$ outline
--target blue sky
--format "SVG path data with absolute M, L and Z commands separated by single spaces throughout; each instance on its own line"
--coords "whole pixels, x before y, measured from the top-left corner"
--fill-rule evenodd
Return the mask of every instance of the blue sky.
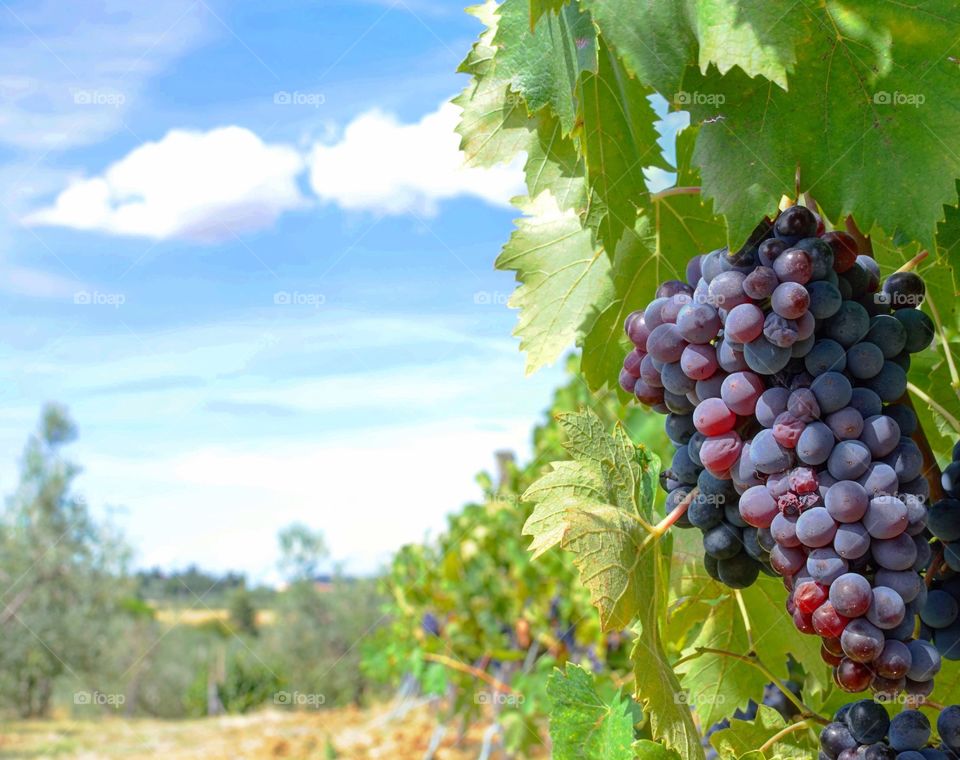
M 44 400 L 68 403 L 82 431 L 69 453 L 85 467 L 78 488 L 100 515 L 109 509 L 136 548 L 138 564 L 243 569 L 258 579 L 273 579 L 276 531 L 297 520 L 325 531 L 336 557 L 355 573 L 373 570 L 399 545 L 442 527 L 444 514 L 477 493 L 472 474 L 491 465 L 495 448 L 526 450 L 528 434 L 562 376 L 556 367 L 525 379 L 506 301 L 513 277 L 492 271 L 492 260 L 512 229 L 508 199 L 521 188 L 516 166 L 485 172 L 461 170 L 451 129 L 457 112 L 444 104 L 465 82 L 454 70 L 480 27 L 456 2 L 368 0 L 254 3 L 110 0 L 96 3 L 10 2 L 0 13 L 5 59 L 0 67 L 0 366 L 3 372 L 0 486 L 8 494 L 15 487 L 19 454 Z

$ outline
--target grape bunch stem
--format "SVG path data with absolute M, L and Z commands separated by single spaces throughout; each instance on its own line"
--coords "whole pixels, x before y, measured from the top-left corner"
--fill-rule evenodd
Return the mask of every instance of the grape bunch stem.
M 806 719 L 789 725 L 782 729 L 767 740 L 759 749 L 760 754 L 765 756 L 765 752 L 770 749 L 778 742 L 786 736 L 801 730 L 808 729 L 813 729 L 815 722 L 808 719 Z

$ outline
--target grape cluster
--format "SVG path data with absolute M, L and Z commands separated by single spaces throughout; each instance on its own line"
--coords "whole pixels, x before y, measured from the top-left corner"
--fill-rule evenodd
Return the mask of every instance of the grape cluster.
M 825 232 L 816 213 L 796 205 L 760 227 L 740 251 L 718 250 L 690 260 L 685 281 L 664 282 L 651 305 L 628 316 L 624 328 L 634 347 L 624 361 L 619 383 L 640 401 L 667 415 L 667 431 L 677 450 L 663 480 L 669 509 L 690 501 L 683 524 L 702 529 L 707 573 L 733 587 L 750 585 L 762 569 L 781 574 L 790 593 L 788 608 L 799 630 L 824 637 L 823 658 L 835 667 L 835 679 L 843 689 L 888 695 L 905 689 L 918 697 L 928 694 L 941 661 L 928 642 L 910 641 L 927 591 L 918 573 L 931 561 L 925 501 L 929 496 L 921 451 L 911 438 L 919 425 L 910 405 L 897 403 L 905 395 L 911 354 L 928 348 L 933 338 L 933 322 L 918 308 L 926 292 L 922 279 L 910 271 L 894 273 L 882 285 L 879 267 L 846 232 Z
M 960 757 L 960 705 L 943 708 L 936 721 L 940 742 L 938 746 L 933 746 L 931 721 L 919 710 L 907 709 L 897 714 L 891 719 L 883 706 L 870 700 L 863 700 L 843 706 L 821 732 L 819 760 L 950 760 Z

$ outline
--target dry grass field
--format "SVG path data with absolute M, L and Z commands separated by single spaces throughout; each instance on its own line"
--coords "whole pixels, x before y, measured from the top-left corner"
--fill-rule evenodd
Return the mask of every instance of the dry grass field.
M 429 706 L 424 705 L 399 718 L 392 718 L 390 705 L 368 709 L 346 708 L 311 712 L 261 711 L 250 715 L 179 721 L 104 719 L 96 721 L 28 721 L 0 724 L 0 759 L 37 760 L 48 758 L 86 760 L 145 760 L 152 757 L 167 760 L 246 760 L 280 758 L 295 760 L 348 760 L 421 760 L 428 748 L 435 725 Z M 478 724 L 458 744 L 452 730 L 435 754 L 436 760 L 474 760 L 480 753 L 484 726 Z

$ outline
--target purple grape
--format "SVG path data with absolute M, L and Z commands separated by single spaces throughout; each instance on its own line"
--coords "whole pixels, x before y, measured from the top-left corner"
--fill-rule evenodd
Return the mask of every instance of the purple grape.
M 837 530 L 837 525 L 826 509 L 822 507 L 805 510 L 799 517 L 796 524 L 796 536 L 806 546 L 812 548 L 819 548 L 831 545 Z
M 832 485 L 827 491 L 825 499 L 825 507 L 833 519 L 840 523 L 855 523 L 863 517 L 869 505 L 868 494 L 861 485 L 853 481 L 845 480 Z
M 839 555 L 830 547 L 814 549 L 809 553 L 806 565 L 807 572 L 815 581 L 824 585 L 829 585 L 842 575 L 847 572 L 848 562 Z
M 768 388 L 763 392 L 757 402 L 755 413 L 756 418 L 759 423 L 765 427 L 772 427 L 777 416 L 787 410 L 787 402 L 790 396 L 790 391 L 785 388 L 780 387 Z
M 762 301 L 770 297 L 780 282 L 773 269 L 768 266 L 760 266 L 747 275 L 743 283 L 744 292 L 751 298 L 756 301 Z
M 881 567 L 893 570 L 906 570 L 912 567 L 917 557 L 917 548 L 912 538 L 905 533 L 889 539 L 876 539 L 871 542 L 871 549 L 874 562 Z
M 841 441 L 835 446 L 828 459 L 828 469 L 831 475 L 839 480 L 855 480 L 865 473 L 871 461 L 871 455 L 868 447 L 859 441 Z
M 825 421 L 831 431 L 838 440 L 850 440 L 859 438 L 862 434 L 864 423 L 862 415 L 854 408 L 849 406 L 832 413 L 827 416 Z
M 648 354 L 655 360 L 665 363 L 678 362 L 687 344 L 676 325 L 669 323 L 663 323 L 653 329 L 647 341 Z
M 849 618 L 855 618 L 866 614 L 871 604 L 872 598 L 870 582 L 860 574 L 851 572 L 841 576 L 832 583 L 829 590 L 829 600 L 839 614 Z
M 692 303 L 683 307 L 677 314 L 676 325 L 682 337 L 689 342 L 695 344 L 706 344 L 713 340 L 719 332 L 721 327 L 720 319 L 716 309 L 711 305 L 704 303 Z
M 842 557 L 847 560 L 855 560 L 865 555 L 871 549 L 871 540 L 869 534 L 860 522 L 842 524 L 838 527 L 833 544 L 834 550 Z M 894 569 L 907 569 L 905 568 L 890 568 Z
M 804 463 L 810 465 L 820 465 L 827 461 L 834 448 L 835 441 L 833 433 L 828 426 L 821 422 L 811 422 L 799 437 L 796 448 L 798 458 Z
M 900 624 L 904 618 L 906 611 L 904 601 L 897 592 L 890 588 L 879 586 L 872 590 L 872 601 L 866 617 L 874 625 L 883 630 L 891 630 Z
M 864 420 L 862 433 L 860 439 L 870 450 L 874 458 L 880 459 L 890 454 L 896 447 L 899 442 L 901 433 L 898 425 L 891 417 L 882 414 L 869 417 Z
M 871 499 L 869 506 L 862 520 L 864 526 L 873 538 L 880 539 L 892 539 L 905 531 L 908 525 L 907 510 L 906 505 L 899 499 L 891 495 L 880 495 Z

